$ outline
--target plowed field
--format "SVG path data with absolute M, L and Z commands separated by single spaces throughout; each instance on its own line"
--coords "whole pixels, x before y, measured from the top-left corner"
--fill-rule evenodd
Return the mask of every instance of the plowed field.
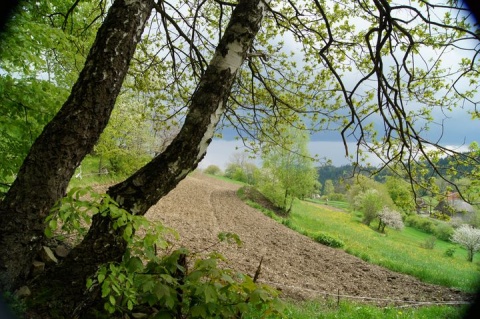
M 467 299 L 464 294 L 456 290 L 424 283 L 410 276 L 396 273 L 381 267 L 370 264 L 341 250 L 324 246 L 278 223 L 242 202 L 236 195 L 237 186 L 196 172 L 181 182 L 178 187 L 151 209 L 147 215 L 150 219 L 162 221 L 165 225 L 176 229 L 181 235 L 180 244 L 198 252 L 216 243 L 218 232 L 232 232 L 238 234 L 244 243 L 242 247 L 222 243 L 214 248 L 228 258 L 229 262 L 228 266 L 253 276 L 263 256 L 263 263 L 259 281 L 269 284 L 281 290 L 286 297 L 297 298 L 320 298 L 339 294 L 344 298 L 348 298 L 384 304 L 406 304 L 418 302 L 432 302 L 461 301 Z

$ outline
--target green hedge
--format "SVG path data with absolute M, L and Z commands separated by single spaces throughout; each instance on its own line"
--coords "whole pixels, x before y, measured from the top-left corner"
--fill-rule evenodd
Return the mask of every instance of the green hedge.
M 318 233 L 314 235 L 313 239 L 317 242 L 333 248 L 341 248 L 345 245 L 343 241 L 337 238 L 332 236 L 325 233 Z

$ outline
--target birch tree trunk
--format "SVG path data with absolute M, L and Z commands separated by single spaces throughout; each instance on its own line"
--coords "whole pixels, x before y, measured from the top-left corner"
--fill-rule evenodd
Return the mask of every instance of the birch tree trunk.
M 33 145 L 5 199 L 0 204 L 0 291 L 13 290 L 25 281 L 33 260 L 39 249 L 44 236 L 44 220 L 53 204 L 64 195 L 68 184 L 76 168 L 82 160 L 92 149 L 108 121 L 142 32 L 153 7 L 153 1 L 116 0 L 110 9 L 86 60 L 85 65 L 67 100 L 58 113 L 45 128 Z
M 255 37 L 259 30 L 265 8 L 263 0 L 241 0 L 235 8 L 230 21 L 211 61 L 192 96 L 188 112 L 182 129 L 166 150 L 126 180 L 110 188 L 107 193 L 125 209 L 137 215 L 142 215 L 161 198 L 174 188 L 189 172 L 193 171 L 206 153 L 207 148 L 213 137 L 215 128 L 225 110 L 225 105 L 238 70 L 245 59 Z M 72 250 L 64 262 L 56 267 L 35 283 L 32 298 L 41 298 L 44 307 L 53 307 L 61 316 L 70 317 L 79 315 L 95 301 L 99 291 L 86 291 L 85 283 L 87 278 L 93 276 L 100 265 L 113 261 L 120 261 L 125 251 L 126 246 L 120 229 L 112 230 L 112 219 L 96 214 L 93 219 L 91 228 L 82 242 Z M 73 283 L 66 286 L 67 281 Z

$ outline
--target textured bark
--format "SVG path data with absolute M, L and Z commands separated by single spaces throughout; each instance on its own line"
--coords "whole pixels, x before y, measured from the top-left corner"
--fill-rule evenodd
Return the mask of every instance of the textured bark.
M 185 123 L 177 136 L 163 152 L 125 181 L 110 188 L 108 192 L 121 206 L 135 214 L 143 214 L 162 197 L 174 188 L 187 174 L 193 170 L 205 155 L 207 147 L 213 136 L 215 127 L 224 112 L 226 103 L 237 72 L 245 58 L 259 29 L 264 10 L 262 0 L 242 0 L 236 7 L 232 14 L 232 18 L 218 46 L 215 54 L 192 97 Z M 98 290 L 85 292 L 85 282 L 87 278 L 93 276 L 100 265 L 108 262 L 121 260 L 126 248 L 120 231 L 112 231 L 110 219 L 96 215 L 84 240 L 72 250 L 63 263 L 59 265 L 33 286 L 32 297 L 42 299 L 43 304 L 52 306 L 64 316 L 80 315 L 83 308 L 88 308 L 98 294 Z M 46 299 L 35 295 L 41 290 L 47 290 Z M 68 278 L 74 278 L 75 282 L 65 287 Z M 60 298 L 63 305 L 53 303 Z
M 122 183 L 115 185 L 108 190 L 108 194 L 125 208 L 135 214 L 145 214 L 148 209 L 169 192 L 190 172 L 195 169 L 198 164 L 206 154 L 206 150 L 213 137 L 215 128 L 225 110 L 225 105 L 231 90 L 236 74 L 252 45 L 254 38 L 259 30 L 264 11 L 264 2 L 260 0 L 244 0 L 239 2 L 232 14 L 231 19 L 217 48 L 214 56 L 193 95 L 185 122 L 180 132 L 168 147 L 158 156 Z
M 0 206 L 0 290 L 7 291 L 18 287 L 26 278 L 30 267 L 44 237 L 44 219 L 55 202 L 64 195 L 67 185 L 79 163 L 92 149 L 107 123 L 136 47 L 153 6 L 151 1 L 116 0 L 110 9 L 105 21 L 99 30 L 84 67 L 67 100 L 53 120 L 47 125 L 32 147 L 21 168 L 15 181 Z

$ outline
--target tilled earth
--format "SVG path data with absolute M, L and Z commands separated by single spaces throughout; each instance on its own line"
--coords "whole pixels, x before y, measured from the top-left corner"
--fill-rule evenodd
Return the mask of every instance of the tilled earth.
M 225 244 L 216 245 L 215 249 L 228 258 L 230 267 L 253 276 L 262 257 L 263 261 L 259 281 L 280 289 L 285 297 L 300 299 L 322 298 L 339 294 L 343 298 L 347 298 L 380 304 L 401 304 L 459 302 L 470 300 L 468 296 L 457 290 L 424 283 L 410 276 L 397 273 L 368 263 L 341 250 L 324 246 L 278 223 L 242 202 L 235 194 L 239 186 L 218 180 L 196 172 L 181 182 L 176 189 L 149 210 L 147 216 L 153 220 L 161 220 L 164 224 L 177 230 L 181 237 L 179 244 L 197 252 L 216 244 L 218 232 L 231 232 L 239 235 L 243 243 L 241 247 Z

